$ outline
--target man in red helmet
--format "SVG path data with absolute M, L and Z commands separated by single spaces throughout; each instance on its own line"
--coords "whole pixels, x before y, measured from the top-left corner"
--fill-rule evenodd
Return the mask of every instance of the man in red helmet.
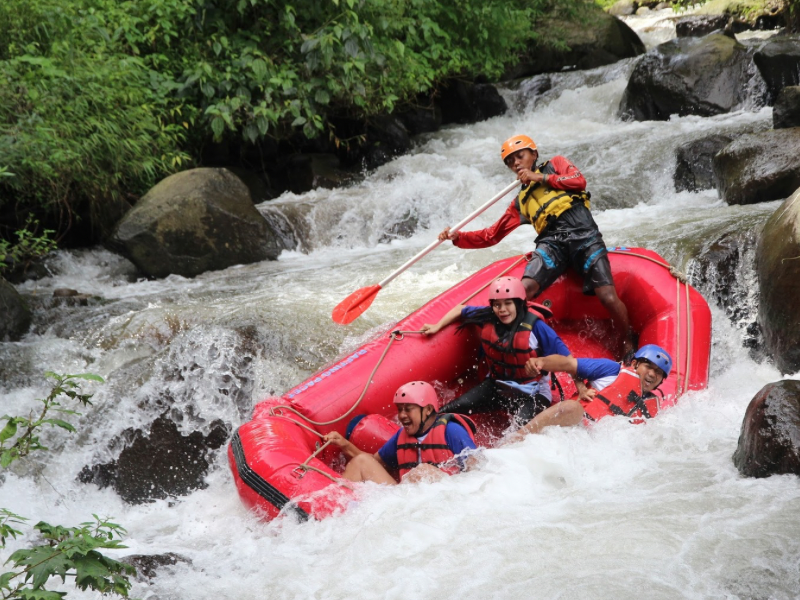
M 414 482 L 423 479 L 443 477 L 446 472 L 452 474 L 466 468 L 465 458 L 461 454 L 466 450 L 474 450 L 476 446 L 474 438 L 475 426 L 469 418 L 458 415 L 438 412 L 440 401 L 437 393 L 430 384 L 418 380 L 403 385 L 397 390 L 394 399 L 401 428 L 373 455 L 362 451 L 338 432 L 329 432 L 323 439 L 338 446 L 349 460 L 342 476 L 351 481 L 369 481 L 393 485 L 397 483 L 389 471 L 398 471 L 402 481 Z
M 506 140 L 501 147 L 501 158 L 523 184 L 519 194 L 496 223 L 485 229 L 470 232 L 443 230 L 439 235 L 440 240 L 450 240 L 458 247 L 467 249 L 488 247 L 496 244 L 519 226 L 527 223 L 533 225 L 537 233 L 535 250 L 522 278 L 529 299 L 533 299 L 556 280 L 570 265 L 583 277 L 585 294 L 595 294 L 608 311 L 616 327 L 623 337 L 623 355 L 631 353 L 635 347 L 634 335 L 630 328 L 627 309 L 616 293 L 605 244 L 590 211 L 589 194 L 586 190 L 586 180 L 578 169 L 564 156 L 556 156 L 538 166 L 538 149 L 529 136 L 517 135 Z

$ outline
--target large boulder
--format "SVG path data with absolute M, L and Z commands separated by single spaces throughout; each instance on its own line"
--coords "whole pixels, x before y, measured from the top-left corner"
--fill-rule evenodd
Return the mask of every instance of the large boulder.
M 773 127 L 776 129 L 800 127 L 800 86 L 795 85 L 783 88 L 776 99 L 773 110 Z
M 800 370 L 800 299 L 800 188 L 787 199 L 769 219 L 765 225 L 759 241 L 756 258 L 758 279 L 760 291 L 759 323 L 762 330 L 766 349 L 782 373 L 794 373 Z
M 730 18 L 724 15 L 692 15 L 677 19 L 675 24 L 676 36 L 680 38 L 685 37 L 702 37 L 716 31 L 723 30 L 728 24 Z
M 269 259 L 276 259 L 282 248 L 277 234 L 255 207 L 247 187 L 238 177 L 226 169 L 199 168 L 177 173 L 166 178 L 153 187 L 121 221 L 107 245 L 133 262 L 141 272 L 151 277 L 164 277 L 171 274 L 193 277 L 205 271 L 223 269 L 233 265 L 251 263 Z
M 29 329 L 32 319 L 31 311 L 25 301 L 11 284 L 7 282 L 4 278 L 0 277 L 0 312 L 2 312 L 2 319 L 0 319 L 0 341 L 15 341 L 20 339 Z
M 713 166 L 718 185 L 719 196 L 729 204 L 749 204 L 786 198 L 800 186 L 800 127 L 742 135 L 715 155 L 713 159 Z
M 84 483 L 93 483 L 102 488 L 111 486 L 126 503 L 138 504 L 154 500 L 185 495 L 194 490 L 206 487 L 204 479 L 210 465 L 212 452 L 224 444 L 228 436 L 228 429 L 219 421 L 211 424 L 211 430 L 208 436 L 196 431 L 184 436 L 172 420 L 165 414 L 152 422 L 148 431 L 127 429 L 115 443 L 125 446 L 117 459 L 110 462 L 84 467 L 77 478 Z
M 752 400 L 745 413 L 737 448 L 733 456 L 733 463 L 743 475 L 751 477 L 767 477 L 774 474 L 791 474 L 800 475 L 800 380 L 784 380 L 764 386 Z
M 441 109 L 442 125 L 455 123 L 462 124 L 478 122 L 504 114 L 507 110 L 507 104 L 494 86 L 487 83 L 475 83 L 459 80 L 451 80 L 441 88 L 437 103 Z
M 767 30 L 775 29 L 783 24 L 788 7 L 788 3 L 783 0 L 711 0 L 702 4 L 695 13 L 699 15 L 724 15 L 748 24 L 751 28 Z
M 680 145 L 676 150 L 676 168 L 673 177 L 676 191 L 690 191 L 694 192 L 717 187 L 717 182 L 713 171 L 712 158 L 733 140 L 733 136 L 726 134 L 715 134 Z
M 800 82 L 800 35 L 773 36 L 755 53 L 753 58 L 767 86 L 767 102 L 771 106 L 782 89 L 787 86 L 797 86 Z
M 619 113 L 621 117 L 634 120 L 668 120 L 673 113 L 682 116 L 690 115 L 709 116 L 726 113 L 740 108 L 752 100 L 748 84 L 755 74 L 751 55 L 746 47 L 730 37 L 722 34 L 714 34 L 701 38 L 683 38 L 671 40 L 652 49 L 640 59 L 634 68 L 620 104 Z
M 565 21 L 561 19 L 546 19 L 537 24 L 537 30 L 548 33 L 544 36 L 550 41 L 559 38 L 564 40 L 566 47 L 558 47 L 542 42 L 534 42 L 523 54 L 518 64 L 504 75 L 504 79 L 514 79 L 549 72 L 557 72 L 566 69 L 588 69 L 614 63 L 622 59 L 635 57 L 645 52 L 644 45 L 635 32 L 626 24 L 616 17 L 591 4 L 586 4 L 584 18 L 579 21 Z

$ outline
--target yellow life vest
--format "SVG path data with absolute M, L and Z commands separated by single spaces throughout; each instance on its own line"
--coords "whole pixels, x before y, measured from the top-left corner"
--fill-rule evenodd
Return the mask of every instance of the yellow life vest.
M 524 221 L 532 223 L 538 235 L 552 222 L 567 210 L 576 204 L 583 203 L 586 208 L 590 210 L 590 193 L 583 191 L 570 193 L 562 190 L 556 190 L 542 183 L 534 182 L 522 188 L 516 201 L 517 207 L 521 214 Z M 542 166 L 536 169 L 534 173 L 543 173 L 548 165 L 546 161 Z

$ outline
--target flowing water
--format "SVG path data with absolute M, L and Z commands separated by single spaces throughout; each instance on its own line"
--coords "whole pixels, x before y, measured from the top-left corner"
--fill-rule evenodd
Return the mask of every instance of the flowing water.
M 50 450 L 7 469 L 0 480 L 0 506 L 31 518 L 70 525 L 108 514 L 128 529 L 126 554 L 177 553 L 188 561 L 161 569 L 155 579 L 135 583 L 133 597 L 184 600 L 250 599 L 439 598 L 483 599 L 798 598 L 800 589 L 800 481 L 792 475 L 749 480 L 740 476 L 731 462 L 746 405 L 763 385 L 782 378 L 773 365 L 755 362 L 742 345 L 742 332 L 714 305 L 712 364 L 709 389 L 684 396 L 677 406 L 641 427 L 610 418 L 591 428 L 557 429 L 512 446 L 483 451 L 480 468 L 436 484 L 366 487 L 362 499 L 341 516 L 301 525 L 289 519 L 260 523 L 239 502 L 223 449 L 217 453 L 203 489 L 181 498 L 131 506 L 110 490 L 76 482 L 81 467 L 115 458 L 108 442 L 128 427 L 146 427 L 169 405 L 184 414 L 183 428 L 205 431 L 216 418 L 234 427 L 247 420 L 256 401 L 282 392 L 327 362 L 352 349 L 454 283 L 493 260 L 532 249 L 532 230 L 522 227 L 494 248 L 466 252 L 445 244 L 386 287 L 363 316 L 347 328 L 331 324 L 331 308 L 355 289 L 377 282 L 513 179 L 497 156 L 501 141 L 521 131 L 534 136 L 543 156 L 566 154 L 584 171 L 593 195 L 594 213 L 608 245 L 649 246 L 688 272 L 698 251 L 725 232 L 760 225 L 778 205 L 726 206 L 713 191 L 675 193 L 672 181 L 675 146 L 706 134 L 770 128 L 772 110 L 755 108 L 713 118 L 679 117 L 666 122 L 622 123 L 615 113 L 633 63 L 626 61 L 603 69 L 553 76 L 553 89 L 535 98 L 523 87 L 503 91 L 513 109 L 507 115 L 473 125 L 447 128 L 419 139 L 414 151 L 380 168 L 352 188 L 285 195 L 258 208 L 281 225 L 298 246 L 275 261 L 242 266 L 189 279 L 140 280 L 129 263 L 101 249 L 60 253 L 52 263 L 53 277 L 21 285 L 21 291 L 42 299 L 33 330 L 21 342 L 0 344 L 1 411 L 20 415 L 48 391 L 43 371 L 100 373 L 108 382 L 85 388 L 95 392 L 94 403 L 77 421 L 78 434 L 45 433 Z M 100 297 L 85 307 L 49 306 L 53 288 L 68 287 Z M 499 205 L 477 220 L 476 227 L 490 224 L 504 210 Z M 33 539 L 10 540 L 6 553 Z M 739 269 L 752 282 L 750 265 Z

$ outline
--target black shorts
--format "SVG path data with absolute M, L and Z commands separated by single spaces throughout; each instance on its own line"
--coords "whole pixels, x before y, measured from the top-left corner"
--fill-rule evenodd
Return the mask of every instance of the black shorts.
M 583 277 L 583 294 L 593 295 L 596 288 L 614 284 L 606 247 L 599 229 L 584 236 L 569 237 L 565 239 L 551 238 L 539 242 L 534 253 L 522 276 L 534 279 L 539 285 L 540 293 L 550 286 L 570 266 Z

